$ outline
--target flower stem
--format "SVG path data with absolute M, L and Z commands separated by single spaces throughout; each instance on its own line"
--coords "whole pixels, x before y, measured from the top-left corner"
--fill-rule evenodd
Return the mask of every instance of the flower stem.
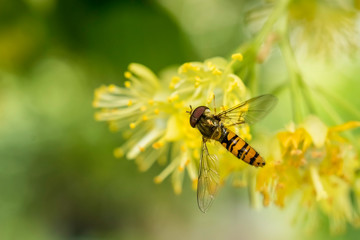
M 258 52 L 261 46 L 266 38 L 271 32 L 275 24 L 282 15 L 283 15 L 290 0 L 278 0 L 274 9 L 270 15 L 260 31 L 253 41 L 243 44 L 236 49 L 235 52 L 239 52 L 243 53 L 244 57 L 244 61 L 241 63 L 234 64 L 233 68 L 234 72 L 243 79 L 246 80 L 246 75 L 250 75 L 248 84 L 253 92 L 253 94 L 257 94 L 258 87 L 259 83 L 258 84 L 256 73 L 255 76 L 253 71 L 257 70 L 256 69 L 256 61 Z M 247 72 L 246 69 L 252 69 L 252 72 Z M 247 68 L 243 68 L 244 65 Z
M 291 0 L 278 0 L 274 10 L 271 14 L 267 20 L 259 33 L 255 39 L 254 44 L 256 48 L 257 49 L 258 49 L 272 30 L 272 29 L 274 25 L 279 19 L 283 14 L 286 8 L 290 1 Z
M 307 112 L 311 114 L 315 114 L 315 105 L 311 96 L 309 87 L 305 82 L 303 78 L 301 73 L 300 68 L 296 60 L 295 55 L 291 46 L 288 34 L 287 19 L 288 18 L 284 17 L 282 23 L 280 30 L 280 37 L 281 35 L 280 44 L 280 48 L 283 54 L 289 72 L 290 84 L 290 91 L 292 95 L 293 112 L 295 123 L 303 120 L 301 109 L 299 105 L 301 102 L 305 102 L 307 109 L 306 107 Z
M 250 79 L 249 84 L 250 84 L 249 87 L 250 88 L 253 95 L 254 96 L 258 95 L 258 86 L 257 65 L 253 65 L 251 71 L 250 69 L 249 78 Z
M 256 186 L 256 173 L 252 167 L 249 171 L 248 178 L 248 190 L 250 206 L 255 209 L 257 209 L 260 205 L 257 197 Z
M 289 74 L 289 79 L 292 108 L 293 118 L 295 123 L 300 123 L 303 119 L 303 115 L 302 110 L 300 105 L 301 101 L 300 90 L 298 84 L 299 83 L 298 79 L 300 76 L 294 54 L 291 48 L 287 30 L 287 18 L 283 16 L 282 21 L 282 26 L 280 30 L 280 34 L 281 38 L 279 44 L 280 49 L 283 55 Z

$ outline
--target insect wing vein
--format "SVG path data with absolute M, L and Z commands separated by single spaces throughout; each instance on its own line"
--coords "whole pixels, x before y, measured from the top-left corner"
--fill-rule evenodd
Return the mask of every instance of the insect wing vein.
M 226 127 L 243 124 L 243 123 L 252 124 L 256 123 L 267 115 L 273 108 L 277 104 L 277 99 L 275 96 L 268 94 L 262 95 L 248 100 L 237 105 L 216 115 L 223 123 Z
M 205 213 L 211 205 L 213 201 L 218 188 L 219 180 L 219 175 L 217 171 L 217 160 L 215 155 L 210 155 L 207 148 L 205 140 L 203 142 L 202 151 L 200 161 L 199 173 L 197 193 L 197 199 L 198 205 L 200 210 Z

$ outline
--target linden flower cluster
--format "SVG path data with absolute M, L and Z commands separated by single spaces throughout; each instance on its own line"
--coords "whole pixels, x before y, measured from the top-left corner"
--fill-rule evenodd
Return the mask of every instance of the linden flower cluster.
M 196 129 L 191 128 L 189 121 L 189 114 L 185 114 L 189 109 L 189 105 L 197 106 L 202 105 L 207 105 L 211 108 L 216 98 L 222 100 L 220 107 L 224 108 L 238 103 L 248 97 L 246 88 L 240 78 L 232 73 L 232 65 L 238 61 L 242 61 L 242 54 L 234 54 L 230 63 L 222 58 L 215 58 L 200 62 L 194 62 L 186 63 L 179 67 L 178 72 L 168 72 L 160 79 L 148 68 L 140 64 L 133 63 L 129 65 L 128 71 L 124 73 L 126 80 L 123 88 L 115 85 L 102 86 L 95 91 L 94 107 L 101 109 L 95 115 L 95 120 L 108 122 L 111 131 L 120 131 L 124 138 L 123 144 L 114 150 L 115 157 L 125 157 L 136 162 L 141 171 L 147 171 L 156 161 L 165 166 L 161 173 L 153 179 L 156 183 L 160 183 L 171 174 L 173 186 L 175 193 L 181 193 L 184 173 L 186 169 L 195 189 L 197 185 L 198 169 L 202 137 Z M 237 132 L 246 139 L 250 139 L 249 128 L 245 127 Z
M 293 38 L 296 46 L 302 49 L 308 54 L 326 57 L 331 57 L 349 55 L 359 48 L 360 38 L 360 33 L 358 24 L 359 16 L 353 7 L 356 1 L 315 1 L 302 0 L 298 1 L 291 1 L 289 5 L 289 21 L 291 24 Z
M 360 122 L 350 122 L 334 127 L 328 127 L 316 117 L 309 117 L 303 124 L 298 126 L 292 125 L 285 131 L 278 133 L 271 155 L 267 159 L 269 161 L 266 168 L 259 170 L 256 188 L 263 196 L 263 203 L 266 207 L 272 199 L 277 206 L 284 207 L 289 198 L 293 200 L 300 196 L 299 202 L 300 210 L 296 216 L 304 221 L 308 227 L 314 228 L 319 221 L 321 213 L 329 217 L 330 228 L 332 232 L 338 232 L 343 231 L 347 223 L 357 224 L 359 220 L 359 212 L 355 212 L 351 197 L 352 186 L 356 179 L 356 172 L 359 168 L 359 164 L 356 149 L 344 138 L 339 135 L 340 132 L 360 126 Z
M 252 204 L 257 191 L 261 193 L 264 207 L 272 202 L 279 207 L 287 207 L 290 200 L 300 206 L 296 218 L 311 228 L 315 228 L 323 215 L 328 217 L 331 231 L 336 233 L 344 230 L 347 224 L 360 225 L 360 179 L 357 175 L 359 168 L 357 149 L 341 133 L 360 126 L 360 121 L 349 122 L 333 127 L 326 126 L 318 117 L 312 116 L 303 121 L 307 114 L 315 114 L 313 94 L 319 95 L 316 87 L 307 85 L 292 46 L 312 54 L 330 56 L 337 56 L 353 52 L 359 45 L 358 13 L 353 8 L 354 1 L 344 1 L 275 0 L 273 8 L 254 39 L 238 47 L 245 57 L 239 53 L 233 54 L 230 60 L 219 57 L 208 59 L 203 62 L 188 62 L 180 66 L 177 71 L 173 70 L 164 71 L 157 76 L 148 68 L 140 64 L 131 63 L 125 73 L 124 87 L 113 85 L 103 86 L 95 91 L 94 107 L 99 109 L 95 116 L 96 120 L 107 122 L 111 131 L 122 133 L 124 141 L 113 151 L 116 157 L 123 157 L 135 161 L 141 171 L 146 171 L 156 162 L 165 167 L 154 179 L 155 183 L 160 183 L 170 176 L 175 193 L 181 193 L 185 172 L 189 177 L 195 190 L 197 186 L 198 170 L 202 137 L 198 131 L 190 127 L 188 111 L 193 107 L 204 105 L 215 111 L 222 111 L 252 97 L 239 75 L 247 79 L 247 85 L 256 93 L 260 85 L 255 73 L 257 63 L 263 63 L 270 54 L 273 47 L 278 46 L 288 71 L 288 83 L 276 89 L 289 91 L 293 118 L 297 125 L 293 124 L 262 145 L 265 149 L 269 144 L 268 156 L 263 155 L 267 162 L 266 167 L 256 170 L 234 157 L 224 148 L 217 146 L 211 142 L 207 142 L 210 154 L 217 152 L 220 178 L 222 181 L 232 174 L 234 186 L 248 186 Z M 231 129 L 246 141 L 251 139 L 249 126 Z M 324 105 L 331 118 L 339 119 L 335 110 L 324 101 Z M 353 115 L 360 117 L 356 107 L 339 100 Z M 256 15 L 254 19 L 262 19 Z M 266 152 L 263 148 L 261 154 Z
M 338 60 L 339 56 L 346 57 L 353 55 L 359 48 L 360 39 L 359 22 L 359 5 L 358 1 L 324 0 L 269 0 L 267 3 L 249 11 L 247 15 L 247 21 L 250 31 L 261 30 L 257 35 L 254 42 L 258 45 L 264 44 L 265 49 L 259 52 L 260 62 L 262 61 L 263 55 L 267 55 L 270 49 L 269 46 L 277 42 L 281 42 L 283 31 L 287 37 L 291 39 L 291 43 L 297 54 L 301 54 L 305 57 L 321 57 L 327 60 L 335 59 Z

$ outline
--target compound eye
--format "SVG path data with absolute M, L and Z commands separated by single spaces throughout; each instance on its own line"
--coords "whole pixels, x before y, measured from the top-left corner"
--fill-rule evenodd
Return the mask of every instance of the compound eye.
M 208 108 L 205 106 L 199 106 L 201 107 L 197 107 L 192 113 L 190 117 L 190 124 L 194 129 L 196 125 L 200 118 Z

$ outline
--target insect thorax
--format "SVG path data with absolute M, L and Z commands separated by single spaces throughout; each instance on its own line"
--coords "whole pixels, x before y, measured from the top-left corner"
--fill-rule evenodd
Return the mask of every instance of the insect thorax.
M 196 126 L 200 132 L 205 138 L 217 140 L 222 136 L 222 132 L 224 128 L 219 120 L 216 119 L 210 112 L 211 111 L 205 111 L 203 115 L 200 118 Z

